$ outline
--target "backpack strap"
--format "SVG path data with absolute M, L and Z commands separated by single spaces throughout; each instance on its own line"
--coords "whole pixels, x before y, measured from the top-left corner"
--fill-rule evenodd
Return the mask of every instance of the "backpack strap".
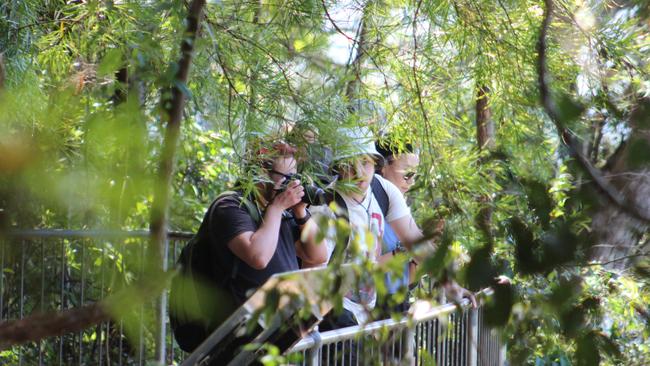
M 384 218 L 387 216 L 389 210 L 390 204 L 389 198 L 387 193 L 383 186 L 377 177 L 373 176 L 371 183 L 371 190 L 383 214 Z M 342 209 L 343 213 L 334 213 L 339 218 L 344 218 L 349 221 L 349 214 L 347 206 L 341 195 L 340 195 L 335 192 L 330 196 L 329 196 L 327 201 L 328 203 L 334 201 Z M 349 241 L 349 235 L 346 241 Z
M 389 210 L 390 204 L 389 198 L 387 193 L 380 181 L 375 174 L 371 182 L 371 186 L 372 192 L 380 207 L 382 211 L 385 220 Z

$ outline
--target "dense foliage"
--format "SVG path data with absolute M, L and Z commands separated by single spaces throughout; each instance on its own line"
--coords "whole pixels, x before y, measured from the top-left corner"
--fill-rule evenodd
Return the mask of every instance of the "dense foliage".
M 473 289 L 495 286 L 496 292 L 489 314 L 494 325 L 503 327 L 508 341 L 508 354 L 513 364 L 645 364 L 650 363 L 647 222 L 613 203 L 574 156 L 558 128 L 567 128 L 581 143 L 579 152 L 603 175 L 648 217 L 650 142 L 648 9 L 643 1 L 576 0 L 382 1 L 272 1 L 262 2 L 218 1 L 207 4 L 188 83 L 179 86 L 188 98 L 172 184 L 169 225 L 172 230 L 195 231 L 211 198 L 240 180 L 247 157 L 246 146 L 260 139 L 287 139 L 299 146 L 307 146 L 302 131 L 317 131 L 321 144 L 332 145 L 341 139 L 336 128 L 368 123 L 368 116 L 349 112 L 348 105 L 359 99 L 374 101 L 386 114 L 371 126 L 377 133 L 416 143 L 420 156 L 419 179 L 409 198 L 417 218 L 425 229 L 442 217 L 447 224 L 438 252 L 422 267 L 432 278 L 454 277 Z M 147 228 L 164 131 L 160 101 L 174 74 L 187 11 L 185 1 L 6 1 L 0 4 L 0 206 L 1 228 L 140 229 Z M 489 149 L 477 143 L 478 102 L 485 101 L 494 130 Z M 552 120 L 540 101 L 540 79 L 549 86 L 559 120 Z M 620 250 L 603 253 L 594 249 L 618 234 L 630 240 Z M 609 211 L 627 225 L 601 225 Z M 512 285 L 497 285 L 494 278 L 502 273 L 512 278 Z M 546 67 L 540 67 L 539 39 L 544 39 Z M 548 29 L 541 31 L 548 9 L 553 9 Z M 308 172 L 315 169 L 308 160 L 303 168 Z

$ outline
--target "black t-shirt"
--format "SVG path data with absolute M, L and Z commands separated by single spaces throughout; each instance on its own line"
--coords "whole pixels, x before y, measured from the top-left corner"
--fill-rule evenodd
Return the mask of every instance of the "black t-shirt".
M 217 202 L 212 216 L 211 229 L 213 240 L 213 252 L 218 257 L 213 263 L 223 268 L 225 273 L 231 277 L 233 266 L 238 266 L 234 277 L 229 281 L 238 301 L 243 302 L 252 294 L 251 290 L 259 287 L 265 283 L 271 275 L 299 269 L 296 253 L 295 243 L 300 237 L 299 229 L 293 218 L 285 212 L 282 219 L 276 250 L 272 258 L 264 269 L 258 270 L 251 267 L 234 255 L 228 247 L 228 242 L 238 235 L 248 231 L 255 232 L 259 226 L 253 219 L 243 204 L 234 196 L 222 198 Z

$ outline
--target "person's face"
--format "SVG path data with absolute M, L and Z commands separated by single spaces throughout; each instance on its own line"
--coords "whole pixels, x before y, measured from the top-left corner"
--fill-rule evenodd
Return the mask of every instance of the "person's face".
M 371 156 L 363 155 L 349 160 L 341 164 L 340 175 L 342 180 L 354 181 L 356 186 L 359 188 L 360 192 L 366 192 L 374 175 L 375 169 L 375 161 Z
M 292 176 L 296 174 L 297 170 L 297 162 L 293 156 L 282 156 L 275 159 L 273 163 L 272 169 L 268 171 L 269 176 L 273 183 L 273 189 L 276 190 L 282 188 L 283 185 Z
M 395 155 L 393 160 L 387 163 L 382 169 L 382 173 L 383 177 L 390 181 L 398 187 L 402 193 L 406 193 L 413 185 L 415 181 L 415 174 L 419 161 L 419 157 L 412 153 Z

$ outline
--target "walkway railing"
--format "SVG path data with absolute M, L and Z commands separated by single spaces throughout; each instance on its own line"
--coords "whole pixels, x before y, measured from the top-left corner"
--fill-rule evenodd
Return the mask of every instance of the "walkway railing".
M 400 320 L 389 319 L 370 323 L 364 326 L 355 326 L 321 333 L 315 332 L 301 341 L 289 351 L 293 354 L 300 354 L 301 365 L 363 365 L 367 364 L 396 365 L 446 365 L 495 366 L 504 364 L 505 352 L 499 334 L 487 327 L 483 321 L 483 307 L 472 308 L 468 300 L 463 300 L 459 308 L 454 304 L 447 304 L 429 308 L 427 302 L 419 302 L 413 305 L 412 310 L 416 309 L 411 316 Z M 489 291 L 483 295 L 490 295 Z
M 12 232 L 0 241 L 0 321 L 23 318 L 33 313 L 63 310 L 97 301 L 132 283 L 143 273 L 149 231 L 112 231 L 32 230 Z M 377 361 L 383 364 L 405 362 L 412 365 L 501 365 L 503 358 L 499 337 L 482 323 L 482 309 L 471 309 L 465 303 L 460 311 L 453 305 L 444 305 L 416 313 L 412 320 L 386 320 L 359 327 L 353 327 L 327 332 L 301 340 L 291 351 L 301 355 L 302 365 L 354 365 L 350 361 L 356 358 L 349 351 L 351 345 L 355 343 L 359 362 Z M 136 309 L 125 306 L 125 321 L 100 323 L 94 328 L 16 347 L 0 354 L 0 364 L 25 365 L 144 365 L 158 359 L 156 350 L 164 350 L 166 364 L 179 363 L 185 356 L 173 340 L 170 329 L 166 325 L 167 317 L 160 319 L 159 314 L 165 314 L 166 305 L 153 300 Z M 191 233 L 169 233 L 166 245 L 168 265 L 171 269 L 181 249 Z M 152 332 L 158 322 L 164 330 L 164 337 L 158 338 Z
M 98 301 L 132 283 L 142 274 L 149 237 L 149 231 L 115 231 L 93 230 L 84 231 L 64 230 L 31 230 L 10 232 L 4 239 L 0 239 L 0 321 L 23 318 L 37 312 L 58 311 Z M 124 309 L 125 320 L 117 322 L 107 322 L 74 334 L 69 334 L 15 347 L 0 354 L 0 364 L 15 365 L 144 365 L 158 359 L 156 350 L 164 349 L 166 365 L 181 361 L 183 354 L 174 342 L 169 327 L 164 327 L 164 343 L 152 333 L 155 323 L 160 322 L 164 325 L 168 318 L 160 319 L 159 313 L 166 311 L 166 305 L 153 300 L 133 310 L 126 303 Z M 180 251 L 190 234 L 182 233 L 169 233 L 166 243 L 168 267 L 172 268 Z

